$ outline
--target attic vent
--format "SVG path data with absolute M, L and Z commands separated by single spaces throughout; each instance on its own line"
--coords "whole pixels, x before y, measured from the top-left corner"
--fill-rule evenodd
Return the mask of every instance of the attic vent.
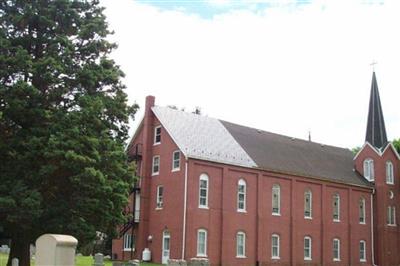
M 257 129 L 258 134 L 259 133 L 262 133 L 262 130 L 261 129 Z

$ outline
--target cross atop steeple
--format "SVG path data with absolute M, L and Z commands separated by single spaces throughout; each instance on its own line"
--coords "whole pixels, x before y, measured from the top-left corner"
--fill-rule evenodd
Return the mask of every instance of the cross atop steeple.
M 366 142 L 370 143 L 373 146 L 379 149 L 383 147 L 388 143 L 387 138 L 384 120 L 378 88 L 376 79 L 375 70 L 373 73 L 372 80 L 370 97 L 368 119 L 366 133 Z

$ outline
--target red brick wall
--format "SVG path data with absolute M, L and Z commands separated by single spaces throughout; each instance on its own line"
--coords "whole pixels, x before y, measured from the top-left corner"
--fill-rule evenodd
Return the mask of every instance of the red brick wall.
M 391 147 L 388 147 L 383 154 L 379 154 L 368 145 L 367 144 L 359 154 L 355 161 L 356 168 L 358 172 L 363 173 L 363 162 L 366 158 L 370 158 L 374 160 L 375 180 L 374 211 L 374 224 L 375 232 L 374 236 L 375 240 L 375 263 L 379 265 L 400 265 L 400 257 L 398 256 L 400 243 L 399 231 L 398 226 L 387 226 L 387 206 L 396 206 L 396 222 L 399 226 L 399 192 L 400 188 L 399 183 L 399 161 L 396 156 Z M 394 185 L 388 184 L 386 182 L 386 163 L 389 159 L 392 162 L 394 167 Z M 393 199 L 389 199 L 389 191 L 392 191 L 394 195 Z

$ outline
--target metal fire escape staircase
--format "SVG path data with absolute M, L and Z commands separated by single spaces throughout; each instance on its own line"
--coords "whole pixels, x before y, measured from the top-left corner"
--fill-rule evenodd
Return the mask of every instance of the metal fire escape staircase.
M 140 185 L 139 180 L 135 180 L 130 192 L 130 197 L 132 197 L 132 205 L 126 207 L 126 213 L 131 213 L 132 217 L 123 225 L 121 227 L 119 231 L 119 237 L 121 237 L 129 230 L 135 226 L 139 223 L 140 207 L 140 202 L 136 205 L 137 197 L 141 198 L 140 197 Z M 142 144 L 138 143 L 133 148 L 128 151 L 128 158 L 129 162 L 133 161 L 136 163 L 135 176 L 138 176 L 139 172 L 140 163 L 142 159 Z

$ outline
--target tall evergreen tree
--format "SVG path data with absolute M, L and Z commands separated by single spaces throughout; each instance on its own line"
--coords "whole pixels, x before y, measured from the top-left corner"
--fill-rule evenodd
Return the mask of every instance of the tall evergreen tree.
M 128 132 L 128 117 L 134 115 L 137 105 L 129 106 L 121 79 L 123 73 L 108 56 L 116 46 L 105 39 L 110 34 L 99 0 L 1 0 L 0 5 L 0 226 L 12 240 L 10 258 L 17 257 L 21 266 L 29 265 L 29 244 L 44 232 L 71 234 L 84 243 L 94 238 L 96 231 L 109 232 L 125 220 L 121 210 L 125 206 L 133 176 L 124 151 L 124 146 Z

